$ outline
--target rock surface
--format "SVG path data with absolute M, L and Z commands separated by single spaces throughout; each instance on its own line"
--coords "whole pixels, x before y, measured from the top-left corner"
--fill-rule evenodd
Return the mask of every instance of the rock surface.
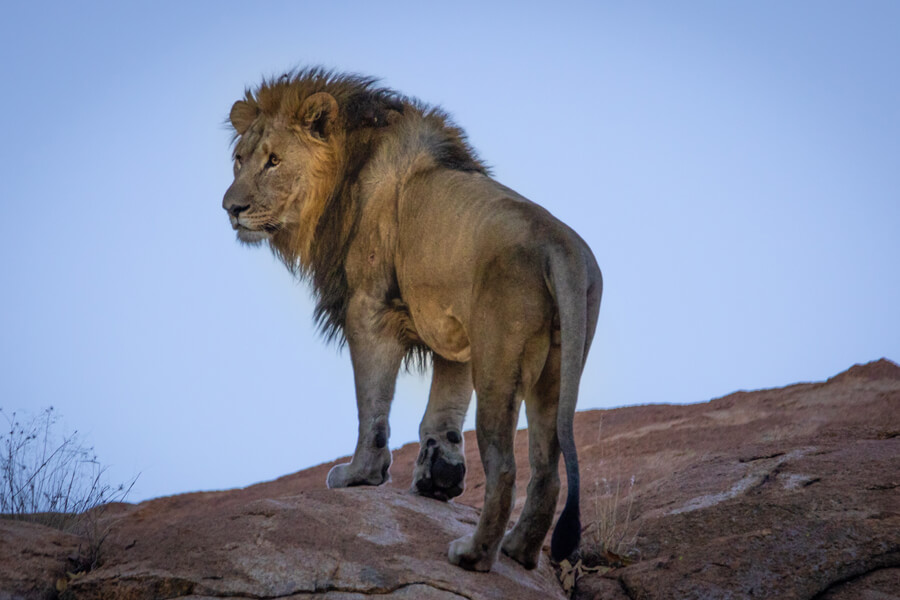
M 581 464 L 584 537 L 575 598 L 787 598 L 832 600 L 900 598 L 900 367 L 887 360 L 854 367 L 825 382 L 734 394 L 706 403 L 687 406 L 654 405 L 578 413 L 576 437 Z M 467 490 L 456 502 L 444 503 L 407 494 L 418 446 L 412 443 L 394 451 L 393 481 L 382 488 L 323 489 L 330 463 L 240 490 L 187 494 L 116 507 L 103 516 L 111 530 L 102 547 L 102 565 L 85 574 L 63 577 L 63 598 L 424 598 L 565 598 L 548 560 L 530 573 L 504 557 L 490 574 L 470 574 L 446 563 L 447 543 L 473 529 L 485 487 L 474 436 L 466 433 L 468 467 Z M 0 598 L 51 598 L 79 543 L 75 537 L 38 525 L 0 520 Z M 516 443 L 520 491 L 527 480 L 527 432 L 519 432 Z M 516 513 L 525 499 L 521 492 L 516 501 Z
M 10 520 L 0 519 L 0 600 L 9 600 L 22 597 L 33 598 L 43 598 L 55 591 L 56 580 L 66 577 L 67 558 L 78 551 L 79 540 L 76 536 L 37 524 Z
M 385 488 L 324 489 L 261 497 L 261 488 L 232 492 L 184 495 L 143 503 L 117 518 L 104 549 L 107 557 L 102 566 L 72 582 L 67 591 L 75 598 L 136 598 L 211 597 L 250 598 L 360 598 L 364 597 L 441 599 L 513 597 L 527 599 L 563 597 L 548 567 L 529 574 L 506 558 L 488 575 L 463 572 L 445 560 L 448 542 L 469 532 L 477 520 L 477 511 L 469 507 L 444 503 Z
M 738 393 L 704 404 L 685 406 L 648 406 L 584 414 L 577 424 L 585 487 L 601 482 L 585 502 L 586 548 L 596 544 L 598 526 L 613 500 L 602 491 L 619 486 L 617 534 L 625 533 L 616 553 L 630 553 L 637 562 L 601 575 L 591 575 L 580 580 L 576 598 L 616 598 L 596 592 L 611 580 L 618 584 L 622 598 L 777 598 L 781 599 L 900 598 L 900 366 L 885 360 L 854 367 L 825 383 L 801 384 L 780 389 Z M 624 514 L 630 504 L 627 528 Z

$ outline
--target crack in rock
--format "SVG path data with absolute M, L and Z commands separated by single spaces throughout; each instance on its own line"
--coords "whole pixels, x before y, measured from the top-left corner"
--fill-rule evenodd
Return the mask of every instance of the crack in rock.
M 870 561 L 865 565 L 861 565 L 844 576 L 829 583 L 821 590 L 812 596 L 810 600 L 823 600 L 829 592 L 834 590 L 840 586 L 860 580 L 881 570 L 896 568 L 900 567 L 900 547 L 892 549 L 886 553 L 871 557 Z

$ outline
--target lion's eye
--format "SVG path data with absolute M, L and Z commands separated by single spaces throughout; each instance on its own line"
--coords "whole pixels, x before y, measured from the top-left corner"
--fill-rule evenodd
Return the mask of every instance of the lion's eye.
M 275 154 L 273 153 L 268 156 L 268 161 L 265 166 L 267 168 L 276 167 L 280 162 L 280 158 Z
M 240 169 L 242 164 L 242 158 L 239 154 L 234 157 L 234 164 L 236 169 Z

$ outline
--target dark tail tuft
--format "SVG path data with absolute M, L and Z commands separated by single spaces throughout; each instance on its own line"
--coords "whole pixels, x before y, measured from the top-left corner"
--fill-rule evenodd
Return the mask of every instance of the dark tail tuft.
M 566 505 L 558 520 L 551 539 L 551 556 L 554 561 L 558 563 L 570 556 L 578 546 L 580 541 L 581 527 L 578 502 L 577 497 L 574 503 L 567 501 Z

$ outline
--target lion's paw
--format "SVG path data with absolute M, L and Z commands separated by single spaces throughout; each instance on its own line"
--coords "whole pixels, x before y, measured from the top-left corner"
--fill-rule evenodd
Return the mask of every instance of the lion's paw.
M 417 493 L 426 496 L 445 501 L 460 495 L 464 489 L 464 482 L 466 470 L 465 457 L 460 444 L 462 438 L 458 432 L 447 432 L 448 441 L 441 441 L 439 436 L 429 436 L 422 442 L 414 471 L 412 490 Z
M 372 468 L 366 469 L 362 469 L 356 468 L 353 462 L 341 464 L 337 465 L 330 470 L 327 476 L 327 487 L 331 489 L 365 485 L 378 486 L 390 480 L 389 471 L 391 462 L 389 450 L 387 456 L 387 460 L 382 460 L 380 465 L 376 464 Z
M 505 535 L 501 546 L 502 552 L 520 564 L 525 568 L 530 570 L 535 568 L 538 563 L 540 552 L 540 544 L 533 549 L 529 549 L 527 542 L 523 536 L 518 534 L 517 530 L 514 529 Z
M 486 545 L 479 545 L 475 543 L 473 534 L 455 540 L 450 544 L 448 552 L 448 558 L 449 562 L 467 570 L 485 572 L 490 571 L 496 557 L 496 551 L 491 552 Z

